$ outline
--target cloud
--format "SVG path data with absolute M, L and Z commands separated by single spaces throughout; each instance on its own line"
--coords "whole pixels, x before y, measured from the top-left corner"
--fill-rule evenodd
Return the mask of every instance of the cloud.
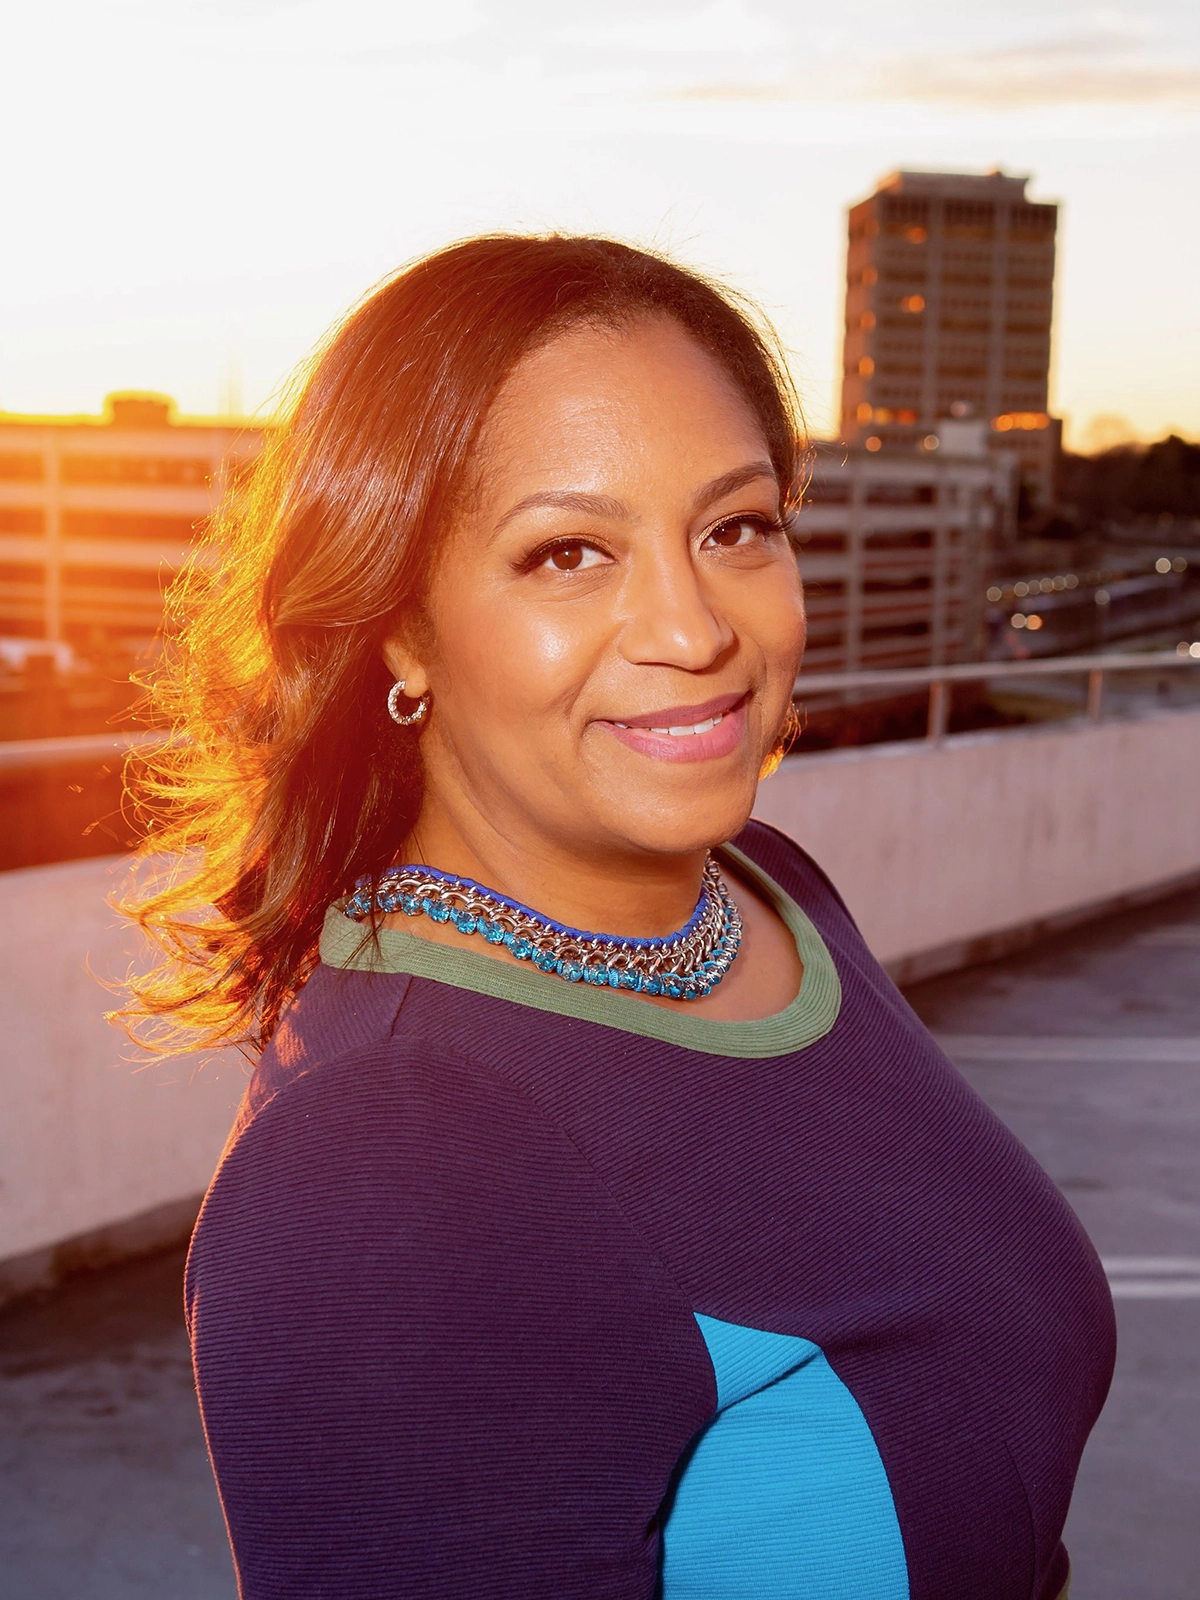
M 1004 109 L 1069 104 L 1116 105 L 1171 103 L 1200 106 L 1200 65 L 1170 63 L 1152 60 L 1109 60 L 1101 50 L 1084 50 L 1075 45 L 1061 49 L 1039 47 L 941 57 L 901 58 L 880 64 L 859 87 L 864 97 Z
M 907 102 L 992 110 L 1077 105 L 1200 107 L 1200 64 L 1140 53 L 1134 41 L 1141 36 L 1126 26 L 1104 25 L 1086 33 L 1035 41 L 1015 47 L 915 56 L 899 54 L 865 62 L 826 59 L 810 76 L 778 75 L 763 83 L 737 78 L 699 82 L 674 88 L 669 98 L 713 102 L 787 100 L 813 104 L 835 101 Z

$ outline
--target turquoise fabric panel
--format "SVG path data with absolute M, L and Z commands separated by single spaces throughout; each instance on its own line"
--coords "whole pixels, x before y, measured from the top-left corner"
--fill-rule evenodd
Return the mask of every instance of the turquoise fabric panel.
M 696 1314 L 717 1377 L 718 1411 L 683 1469 L 663 1534 L 663 1600 L 908 1600 L 907 1570 L 901 1535 L 884 1467 L 862 1411 L 815 1344 L 802 1338 L 766 1332 Z

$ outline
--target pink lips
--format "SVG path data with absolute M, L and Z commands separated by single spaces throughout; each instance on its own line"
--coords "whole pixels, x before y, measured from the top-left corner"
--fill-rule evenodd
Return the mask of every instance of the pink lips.
M 741 742 L 745 731 L 747 695 L 743 692 L 721 696 L 699 705 L 677 707 L 602 723 L 619 741 L 639 753 L 661 760 L 686 763 L 717 759 L 732 753 Z M 655 732 L 668 728 L 689 729 L 702 726 L 703 732 Z M 709 721 L 715 725 L 704 728 Z

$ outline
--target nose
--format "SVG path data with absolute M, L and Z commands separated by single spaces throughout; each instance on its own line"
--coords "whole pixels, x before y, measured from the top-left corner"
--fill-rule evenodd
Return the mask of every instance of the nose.
M 728 651 L 735 637 L 733 628 L 705 587 L 690 553 L 677 547 L 673 550 L 661 548 L 632 563 L 623 590 L 620 647 L 627 660 L 638 665 L 667 665 L 694 673 L 710 668 Z

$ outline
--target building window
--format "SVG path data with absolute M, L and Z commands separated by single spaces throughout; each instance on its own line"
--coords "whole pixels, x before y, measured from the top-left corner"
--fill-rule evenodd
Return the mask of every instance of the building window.
M 63 458 L 63 479 L 69 483 L 95 485 L 104 484 L 125 484 L 205 487 L 211 480 L 211 466 L 206 458 L 126 456 L 103 454 L 88 455 L 70 455 Z
M 875 532 L 868 534 L 865 542 L 867 550 L 880 551 L 931 549 L 934 543 L 933 531 L 925 528 L 904 531 L 886 532 Z
M 901 238 L 911 243 L 922 243 L 927 239 L 930 213 L 929 202 L 923 199 L 903 197 L 888 197 L 883 200 L 881 208 L 884 234 Z
M 815 480 L 805 489 L 803 499 L 805 505 L 816 504 L 846 504 L 849 499 L 849 485 L 845 482 L 823 482 Z
M 927 574 L 914 574 L 902 578 L 880 577 L 870 577 L 863 582 L 863 592 L 867 594 L 880 595 L 895 595 L 928 591 L 932 586 L 932 578 Z
M 41 454 L 34 452 L 0 452 L 0 480 L 5 481 L 40 482 L 44 477 L 44 462 Z
M 935 502 L 936 490 L 933 484 L 885 482 L 869 484 L 866 497 L 867 503 L 873 505 L 927 505 Z
M 66 511 L 63 517 L 64 534 L 71 537 L 118 540 L 123 539 L 156 539 L 181 543 L 191 542 L 200 519 L 165 516 L 140 515 L 122 512 Z
M 869 627 L 862 629 L 862 638 L 865 643 L 871 643 L 896 639 L 922 637 L 930 632 L 929 620 L 915 620 L 903 623 Z
M 1038 205 L 1024 204 L 1013 207 L 1010 218 L 1009 238 L 1014 241 L 1046 244 L 1052 241 L 1056 228 L 1056 208 L 1052 205 Z
M 844 648 L 844 634 L 841 629 L 809 633 L 806 642 L 806 651 L 811 653 L 815 651 Z
M 39 535 L 45 532 L 45 520 L 43 511 L 36 507 L 22 507 L 0 506 L 0 533 L 31 534 Z
M 173 572 L 151 568 L 67 566 L 63 570 L 64 583 L 69 587 L 92 589 L 109 589 L 161 593 L 174 576 Z

